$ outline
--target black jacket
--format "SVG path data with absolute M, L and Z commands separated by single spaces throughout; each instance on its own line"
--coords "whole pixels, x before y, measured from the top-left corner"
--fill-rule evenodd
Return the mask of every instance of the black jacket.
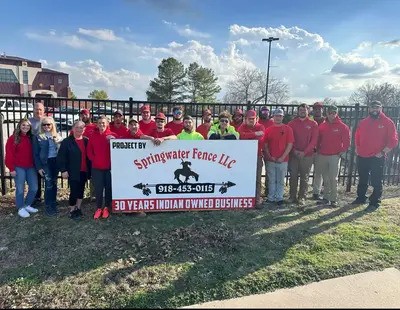
M 69 180 L 78 181 L 80 180 L 80 176 L 81 158 L 82 155 L 80 149 L 73 136 L 74 135 L 70 135 L 70 136 L 63 140 L 60 147 L 57 157 L 57 163 L 61 173 L 67 171 L 69 175 Z M 86 154 L 84 154 L 86 158 L 87 166 L 87 174 L 89 179 L 91 175 L 91 163 Z M 85 137 L 83 137 L 86 149 L 88 144 L 88 139 Z

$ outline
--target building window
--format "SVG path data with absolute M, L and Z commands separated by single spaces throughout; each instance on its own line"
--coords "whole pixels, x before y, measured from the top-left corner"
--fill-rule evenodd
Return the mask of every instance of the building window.
M 24 70 L 23 73 L 23 84 L 28 84 L 28 71 Z
M 14 73 L 11 69 L 0 69 L 0 82 L 17 83 L 18 83 L 18 81 Z
M 62 78 L 58 78 L 58 84 L 62 84 L 63 80 L 62 82 Z

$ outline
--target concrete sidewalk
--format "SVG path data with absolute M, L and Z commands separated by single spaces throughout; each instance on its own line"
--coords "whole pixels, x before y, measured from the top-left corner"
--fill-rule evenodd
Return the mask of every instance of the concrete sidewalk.
M 348 276 L 326 280 L 288 289 L 282 289 L 269 293 L 249 296 L 226 300 L 209 302 L 190 306 L 184 308 L 400 308 L 400 271 L 394 268 L 389 268 L 382 271 L 374 271 Z

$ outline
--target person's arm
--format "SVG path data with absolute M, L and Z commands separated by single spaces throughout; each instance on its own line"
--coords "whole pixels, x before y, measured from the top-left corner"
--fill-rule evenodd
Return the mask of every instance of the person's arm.
M 95 156 L 94 152 L 93 143 L 93 136 L 89 141 L 87 147 L 87 156 L 91 162 L 94 160 L 94 156 Z
M 391 122 L 391 119 L 388 125 L 388 139 L 387 143 L 385 147 L 382 151 L 385 155 L 389 152 L 395 147 L 397 146 L 398 142 L 398 137 L 396 128 L 392 120 Z
M 304 155 L 308 154 L 312 151 L 314 150 L 317 145 L 319 133 L 318 130 L 318 126 L 316 122 L 314 121 L 315 125 L 314 123 L 315 126 L 313 126 L 311 135 L 311 139 L 308 145 L 304 151 Z
M 39 140 L 37 136 L 33 136 L 32 138 L 33 148 L 34 161 L 35 167 L 38 172 L 43 170 L 43 166 L 40 159 L 40 144 Z
M 293 143 L 288 143 L 283 154 L 282 155 L 282 156 L 277 159 L 277 162 L 283 162 L 288 155 L 292 149 L 293 145 Z
M 15 155 L 16 157 L 15 150 L 15 146 L 16 148 L 15 142 L 14 135 L 13 135 L 9 137 L 6 143 L 5 163 L 6 166 L 9 170 L 11 175 L 14 176 L 15 176 Z
M 67 153 L 67 140 L 64 140 L 61 144 L 57 156 L 57 165 L 61 173 L 63 178 L 68 178 L 67 165 L 68 156 Z
M 348 126 L 344 124 L 343 126 L 342 137 L 342 148 L 340 156 L 341 156 L 347 151 L 350 146 L 351 140 L 351 135 L 350 130 Z

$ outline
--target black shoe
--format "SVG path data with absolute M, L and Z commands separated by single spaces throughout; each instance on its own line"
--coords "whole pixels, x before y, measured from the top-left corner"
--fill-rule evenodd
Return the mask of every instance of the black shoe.
M 372 212 L 376 210 L 380 207 L 380 204 L 378 203 L 371 203 L 371 201 L 366 209 L 367 212 Z
M 317 201 L 317 205 L 329 205 L 329 200 L 325 199 L 324 199 Z
M 351 205 L 359 205 L 367 203 L 365 202 L 367 201 L 362 199 L 356 198 L 352 203 L 351 201 Z
M 313 194 L 312 199 L 315 200 L 321 200 L 324 199 L 320 196 L 322 195 L 317 194 Z
M 70 211 L 69 216 L 70 219 L 78 219 L 80 217 L 77 211 L 79 210 L 76 209 L 72 211 Z
M 78 216 L 81 217 L 83 216 L 83 214 L 80 208 L 78 208 L 75 210 Z
M 339 207 L 338 203 L 335 201 L 330 201 L 330 204 L 329 204 L 331 208 L 335 208 Z
M 42 199 L 40 198 L 35 198 L 31 205 L 33 207 L 39 207 L 42 201 Z
M 284 200 L 281 200 L 277 202 L 278 207 L 279 206 L 282 206 L 284 204 Z

